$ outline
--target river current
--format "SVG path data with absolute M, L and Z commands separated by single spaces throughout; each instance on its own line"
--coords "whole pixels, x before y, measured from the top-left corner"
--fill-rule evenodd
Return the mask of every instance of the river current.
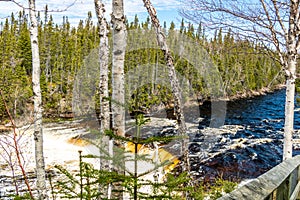
M 193 172 L 197 176 L 208 180 L 219 176 L 230 179 L 240 180 L 257 177 L 281 162 L 282 158 L 282 146 L 284 119 L 285 90 L 279 90 L 269 94 L 246 99 L 227 102 L 226 109 L 225 125 L 217 129 L 213 128 L 208 128 L 211 124 L 211 120 L 216 120 L 211 115 L 211 103 L 205 102 L 200 108 L 200 117 L 204 119 L 199 123 L 199 132 L 193 140 L 189 148 L 191 156 L 191 164 Z M 299 139 L 298 131 L 300 127 L 300 106 L 295 104 L 295 114 L 294 127 L 295 131 L 294 138 Z M 300 154 L 299 148 L 299 144 L 294 144 L 294 155 Z

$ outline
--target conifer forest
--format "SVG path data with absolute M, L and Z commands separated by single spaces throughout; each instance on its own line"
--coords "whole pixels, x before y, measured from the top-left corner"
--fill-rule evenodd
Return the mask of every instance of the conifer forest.
M 72 94 L 74 81 L 76 74 L 80 69 L 86 56 L 99 45 L 99 38 L 97 22 L 92 22 L 92 13 L 88 13 L 87 18 L 80 21 L 77 27 L 72 27 L 65 17 L 62 24 L 55 23 L 50 14 L 38 15 L 39 21 L 38 25 L 41 69 L 41 86 L 43 102 L 44 116 L 57 117 L 72 112 Z M 165 26 L 166 33 L 172 35 L 172 31 L 179 30 L 183 34 L 191 38 L 205 49 L 217 67 L 223 80 L 225 96 L 234 97 L 252 91 L 257 91 L 266 87 L 271 88 L 283 82 L 285 78 L 280 74 L 281 68 L 270 56 L 270 50 L 264 48 L 259 42 L 255 43 L 251 41 L 240 40 L 229 33 L 222 34 L 222 29 L 216 30 L 213 36 L 208 37 L 204 29 L 200 25 L 196 27 L 191 23 L 187 23 L 183 20 L 180 27 L 175 27 L 174 23 Z M 21 11 L 17 16 L 12 16 L 0 25 L 1 29 L 0 41 L 1 45 L 0 51 L 2 59 L 0 60 L 2 69 L 0 73 L 1 89 L 11 111 L 15 117 L 21 116 L 26 110 L 31 108 L 32 102 L 31 76 L 32 70 L 32 63 L 28 15 Z M 126 53 L 125 72 L 140 63 L 157 63 L 164 64 L 164 58 L 163 53 L 156 49 L 144 49 Z M 205 84 L 203 84 L 203 77 L 197 77 L 189 76 L 193 89 L 201 94 L 205 100 L 210 97 L 205 92 Z M 133 22 L 126 22 L 126 29 L 131 30 L 147 30 L 153 28 L 149 20 L 141 23 L 137 17 Z M 175 56 L 176 70 L 183 73 L 192 74 L 187 61 Z M 2 122 L 7 117 L 3 103 L 0 101 L 1 118 Z M 147 95 L 141 96 L 139 101 L 149 101 L 149 91 L 144 88 Z M 140 39 L 146 43 L 147 39 L 141 34 Z M 154 105 L 157 98 L 152 98 L 153 102 L 146 102 Z

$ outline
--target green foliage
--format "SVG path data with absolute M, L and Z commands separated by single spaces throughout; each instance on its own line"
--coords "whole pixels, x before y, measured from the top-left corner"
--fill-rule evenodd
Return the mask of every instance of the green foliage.
M 156 163 L 153 169 L 150 169 L 140 174 L 135 173 L 136 169 L 128 169 L 120 162 L 135 162 L 138 166 L 140 161 L 144 161 L 150 163 L 154 163 L 153 158 L 150 158 L 145 155 L 132 152 L 127 152 L 122 148 L 114 146 L 114 155 L 110 155 L 103 147 L 102 143 L 98 144 L 93 140 L 90 142 L 98 147 L 101 153 L 100 156 L 91 154 L 83 155 L 79 150 L 79 169 L 71 172 L 61 166 L 55 166 L 61 176 L 58 181 L 54 183 L 52 189 L 53 196 L 68 199 L 85 199 L 89 200 L 96 199 L 106 199 L 105 192 L 109 184 L 114 185 L 121 185 L 123 189 L 117 192 L 124 192 L 130 195 L 131 198 L 144 199 L 162 199 L 160 200 L 174 199 L 182 200 L 187 192 L 193 199 L 203 199 L 208 196 L 213 199 L 220 197 L 224 193 L 230 192 L 236 187 L 236 183 L 221 179 L 217 179 L 214 184 L 209 186 L 201 184 L 192 186 L 188 185 L 192 181 L 187 172 L 178 173 L 172 172 L 165 175 L 163 181 L 152 181 L 143 177 L 157 171 L 155 171 L 171 163 L 167 161 L 160 163 Z M 114 134 L 113 131 L 108 130 L 104 133 L 119 144 L 131 143 L 137 147 L 139 145 L 149 145 L 155 142 L 166 143 L 179 138 L 173 137 L 157 137 L 141 138 L 140 128 L 150 121 L 142 115 L 136 115 L 136 124 L 137 128 L 134 137 L 124 137 Z M 102 161 L 104 159 L 114 164 L 113 170 L 108 168 L 96 169 L 92 163 L 95 163 L 95 160 L 91 162 L 85 162 L 89 159 L 98 159 Z M 99 135 L 99 140 L 101 140 L 103 135 L 92 129 L 91 133 Z M 140 188 L 146 186 L 150 189 L 146 192 L 139 191 Z M 122 168 L 125 173 L 120 173 L 114 170 Z M 154 173 L 154 176 L 158 174 Z
M 296 92 L 300 93 L 298 92 L 300 92 L 300 80 L 298 79 L 296 79 L 295 86 Z
M 59 194 L 60 198 L 75 199 L 73 198 L 88 199 L 88 200 L 95 199 L 99 199 L 102 194 L 99 188 L 108 182 L 112 175 L 112 173 L 108 175 L 106 172 L 102 172 L 95 169 L 90 163 L 82 162 L 82 157 L 80 154 L 79 173 L 74 175 L 67 170 L 61 166 L 56 166 L 60 173 L 64 175 L 63 179 L 60 180 L 55 183 L 53 189 L 55 194 Z
M 214 184 L 210 186 L 208 194 L 212 199 L 217 199 L 223 196 L 223 194 L 228 193 L 229 193 L 234 190 L 237 186 L 237 183 L 222 179 L 223 178 L 220 178 L 216 180 Z
M 96 26 L 91 21 L 91 12 L 85 22 L 82 21 L 77 28 L 72 29 L 66 16 L 63 20 L 63 24 L 59 26 L 54 24 L 52 16 L 45 12 L 45 21 L 39 21 L 39 43 L 41 71 L 41 85 L 45 114 L 49 116 L 58 116 L 62 113 L 71 111 L 71 104 L 73 85 L 73 81 L 78 70 L 81 66 L 85 57 L 90 51 L 98 46 L 99 42 L 99 37 Z M 28 112 L 25 108 L 32 103 L 30 98 L 32 97 L 31 83 L 32 64 L 29 25 L 28 15 L 23 11 L 19 13 L 17 20 L 14 16 L 5 22 L 1 30 L 0 39 L 0 54 L 2 58 L 0 62 L 1 69 L 0 76 L 0 87 L 7 97 L 9 108 L 17 107 L 17 111 L 11 112 L 20 115 Z M 3 110 L 3 105 L 0 105 L 0 118 L 5 117 Z M 61 101 L 67 102 L 62 107 Z M 15 102 L 18 104 L 14 107 Z
M 77 74 L 83 65 L 83 61 L 90 52 L 98 46 L 99 42 L 98 28 L 92 21 L 92 14 L 88 13 L 87 18 L 80 21 L 77 27 L 72 27 L 65 16 L 61 25 L 55 24 L 51 15 L 46 11 L 44 17 L 39 17 L 39 42 L 41 66 L 41 85 L 45 115 L 53 117 L 71 111 L 72 105 L 73 85 Z M 252 90 L 257 90 L 284 82 L 284 76 L 277 76 L 280 70 L 279 64 L 274 62 L 267 54 L 276 55 L 270 50 L 257 43 L 235 39 L 230 30 L 226 33 L 221 29 L 216 32 L 214 37 L 210 40 L 206 37 L 204 28 L 199 24 L 196 30 L 193 25 L 182 20 L 179 31 L 206 50 L 218 69 L 223 81 L 227 96 L 239 94 Z M 10 108 L 17 108 L 13 113 L 19 116 L 27 112 L 26 107 L 32 103 L 30 98 L 32 94 L 31 85 L 31 53 L 28 17 L 23 10 L 17 18 L 13 16 L 3 24 L 0 36 L 0 52 L 1 58 L 0 87 L 6 96 Z M 128 99 L 130 112 L 139 111 L 146 113 L 154 106 L 164 104 L 167 108 L 172 102 L 172 94 L 166 85 L 157 84 L 156 80 L 160 78 L 157 70 L 165 63 L 162 51 L 154 48 L 146 48 L 144 49 L 130 50 L 126 52 L 125 73 L 134 71 L 138 66 L 143 65 L 156 66 L 144 71 L 148 78 L 144 80 L 136 80 L 136 83 L 143 83 Z M 205 74 L 199 74 L 189 62 L 178 55 L 174 55 L 174 61 L 176 69 L 180 74 L 187 79 L 194 92 L 204 98 L 209 98 L 210 92 L 208 87 L 204 80 Z M 149 17 L 145 22 L 141 22 L 136 15 L 133 22 L 126 24 L 128 29 L 137 31 L 131 36 L 135 38 L 130 40 L 138 42 L 146 47 L 151 47 L 155 41 L 149 40 L 144 33 L 152 30 Z M 165 32 L 171 42 L 176 42 L 175 24 L 171 23 Z M 1 103 L 0 106 L 0 117 L 5 119 L 5 114 Z M 98 87 L 97 81 L 94 86 Z
M 259 44 L 246 40 L 235 40 L 230 31 L 225 35 L 222 34 L 222 28 L 217 32 L 215 34 L 215 38 L 211 41 L 211 45 L 206 48 L 212 56 L 214 61 L 218 67 L 224 82 L 226 91 L 228 96 L 236 95 L 238 93 L 244 93 L 253 90 L 258 90 L 264 87 L 269 87 L 283 82 L 284 80 L 283 76 L 276 76 L 281 70 L 279 63 L 274 62 L 274 58 L 266 56 L 267 54 L 271 54 L 276 57 L 276 55 L 269 49 L 267 49 Z
M 32 200 L 32 199 L 29 193 L 26 193 L 20 196 L 20 195 L 13 196 L 13 200 Z
M 0 54 L 2 58 L 0 62 L 1 67 L 0 78 L 0 88 L 4 94 L 6 100 L 11 112 L 16 117 L 22 114 L 26 111 L 26 105 L 32 93 L 30 81 L 30 78 L 27 73 L 27 68 L 31 67 L 31 50 L 29 40 L 30 40 L 28 27 L 27 27 L 25 22 L 26 18 L 25 16 L 20 16 L 18 21 L 15 19 L 13 15 L 12 15 L 10 23 L 7 19 L 4 26 L 1 31 L 0 38 L 0 44 L 2 48 L 0 48 Z M 0 105 L 0 120 L 6 116 L 2 102 Z M 26 50 L 30 52 L 26 55 Z M 29 60 L 29 63 L 26 62 Z

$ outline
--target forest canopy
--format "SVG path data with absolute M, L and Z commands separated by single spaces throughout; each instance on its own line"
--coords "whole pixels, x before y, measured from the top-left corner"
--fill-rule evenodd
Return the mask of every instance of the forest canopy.
M 46 13 L 44 17 L 39 16 L 39 42 L 41 66 L 41 81 L 44 115 L 50 117 L 66 116 L 72 112 L 72 101 L 75 81 L 77 74 L 84 65 L 85 58 L 94 50 L 98 48 L 99 43 L 98 24 L 92 21 L 92 13 L 89 12 L 85 21 L 81 20 L 76 27 L 72 27 L 66 16 L 61 25 L 54 22 L 52 16 Z M 222 96 L 231 97 L 252 91 L 256 91 L 266 87 L 272 87 L 283 82 L 284 78 L 281 74 L 281 66 L 266 54 L 268 50 L 258 43 L 247 40 L 243 40 L 236 38 L 229 32 L 223 34 L 222 29 L 216 30 L 213 36 L 207 34 L 200 23 L 197 28 L 191 23 L 186 23 L 182 20 L 181 26 L 177 28 L 173 22 L 168 26 L 164 26 L 169 42 L 176 41 L 178 34 L 190 39 L 203 49 L 218 71 L 221 79 Z M 32 69 L 29 24 L 28 15 L 21 11 L 17 17 L 13 15 L 0 25 L 0 54 L 2 58 L 0 62 L 1 67 L 0 76 L 0 87 L 15 117 L 28 113 L 32 110 L 31 70 Z M 147 110 L 153 105 L 163 104 L 167 107 L 172 101 L 172 94 L 163 85 L 155 84 L 150 79 L 144 88 L 140 88 L 139 93 L 131 96 L 129 110 L 142 109 Z M 197 97 L 207 100 L 211 96 L 204 76 L 196 72 L 192 63 L 180 56 L 177 52 L 173 52 L 176 71 L 185 78 Z M 159 68 L 164 64 L 164 56 L 162 51 L 157 48 L 146 48 L 128 51 L 125 56 L 125 73 L 136 68 L 141 65 L 153 64 Z M 136 15 L 133 22 L 126 22 L 127 31 L 133 30 L 138 35 L 134 38 L 140 40 L 139 43 L 149 47 L 149 38 L 147 34 L 153 29 L 148 18 L 145 22 L 140 22 Z M 6 117 L 3 103 L 0 101 L 0 118 L 2 122 Z M 97 86 L 93 94 L 97 93 Z M 95 87 L 99 83 L 95 82 Z M 142 102 L 137 105 L 136 102 Z

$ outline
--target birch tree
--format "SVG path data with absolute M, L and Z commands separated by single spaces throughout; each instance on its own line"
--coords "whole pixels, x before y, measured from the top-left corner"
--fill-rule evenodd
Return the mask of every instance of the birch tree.
M 40 76 L 41 72 L 40 65 L 39 49 L 38 36 L 38 26 L 37 19 L 35 11 L 35 0 L 29 0 L 29 11 L 31 24 L 30 31 L 31 38 L 32 60 L 32 79 L 34 103 L 34 131 L 35 151 L 36 169 L 37 181 L 38 199 L 46 199 L 46 189 L 45 172 L 45 168 L 43 152 L 43 139 L 42 116 L 42 98 L 40 84 Z
M 100 122 L 100 133 L 103 135 L 100 142 L 102 148 L 111 155 L 113 155 L 111 151 L 113 144 L 111 140 L 109 140 L 108 136 L 104 135 L 105 130 L 110 129 L 110 107 L 109 103 L 108 80 L 109 80 L 108 75 L 109 54 L 108 31 L 108 24 L 104 15 L 105 13 L 105 6 L 101 0 L 94 0 L 96 14 L 98 19 L 99 30 L 100 42 L 99 47 L 100 79 L 99 83 L 100 101 L 100 112 L 99 116 Z M 112 166 L 111 161 L 101 159 L 100 162 L 101 162 L 100 169 L 105 170 L 111 170 Z M 105 195 L 109 200 L 111 197 L 111 186 L 109 183 L 107 190 L 103 191 Z
M 113 28 L 112 37 L 113 41 L 112 52 L 112 105 L 112 113 L 113 111 L 112 119 L 113 129 L 116 134 L 120 136 L 125 136 L 125 102 L 124 67 L 125 58 L 126 40 L 126 30 L 125 21 L 123 0 L 112 0 L 112 9 L 111 20 Z M 124 171 L 125 161 L 121 159 L 122 160 L 116 161 L 119 163 L 114 163 L 114 170 L 121 174 L 125 173 Z M 113 192 L 111 198 L 122 199 L 122 192 Z M 123 186 L 116 184 L 112 185 L 112 186 L 112 191 L 117 190 L 121 191 Z M 110 155 L 112 155 L 113 144 L 110 141 L 109 148 Z M 115 157 L 116 153 L 113 152 Z
M 175 108 L 176 119 L 179 126 L 179 132 L 184 138 L 182 144 L 182 154 L 185 154 L 186 161 L 188 160 L 187 157 L 187 144 L 188 140 L 186 136 L 186 132 L 187 130 L 184 117 L 183 110 L 183 108 L 180 85 L 176 76 L 176 73 L 174 65 L 174 60 L 172 56 L 166 41 L 166 37 L 158 19 L 155 8 L 153 6 L 150 1 L 151 0 L 143 0 L 145 6 L 149 14 L 156 33 L 158 45 L 164 53 L 164 58 L 168 68 L 168 72 L 171 88 L 172 86 L 172 91 L 174 100 Z
M 100 81 L 99 85 L 100 97 L 100 114 L 99 119 L 101 120 L 100 123 L 100 128 L 102 133 L 106 130 L 110 128 L 110 122 L 109 105 L 108 96 L 109 98 L 108 85 L 108 72 L 109 54 L 108 33 L 108 28 L 107 30 L 108 25 L 104 15 L 105 13 L 105 8 L 103 3 L 99 0 L 94 0 L 96 14 L 98 19 L 99 29 L 100 42 L 99 47 L 99 52 L 100 74 Z
M 125 136 L 125 110 L 124 106 L 125 100 L 124 88 L 125 90 L 124 81 L 124 65 L 126 42 L 126 30 L 125 21 L 123 0 L 112 0 L 112 13 L 111 17 L 113 28 L 113 40 L 112 71 L 112 100 L 113 122 L 113 128 L 119 136 Z
M 269 53 L 282 67 L 285 72 L 286 78 L 286 90 L 285 113 L 284 136 L 283 159 L 292 158 L 292 150 L 293 144 L 292 139 L 294 123 L 294 99 L 295 91 L 296 69 L 298 55 L 300 44 L 300 17 L 299 0 L 282 1 L 274 0 L 257 0 L 253 1 L 231 0 L 227 1 L 211 0 L 188 0 L 184 2 L 186 6 L 181 12 L 183 16 L 198 23 L 206 24 L 206 29 L 214 29 L 222 27 L 223 31 L 231 29 L 232 33 L 236 33 L 239 37 L 243 37 L 260 43 L 270 50 Z

